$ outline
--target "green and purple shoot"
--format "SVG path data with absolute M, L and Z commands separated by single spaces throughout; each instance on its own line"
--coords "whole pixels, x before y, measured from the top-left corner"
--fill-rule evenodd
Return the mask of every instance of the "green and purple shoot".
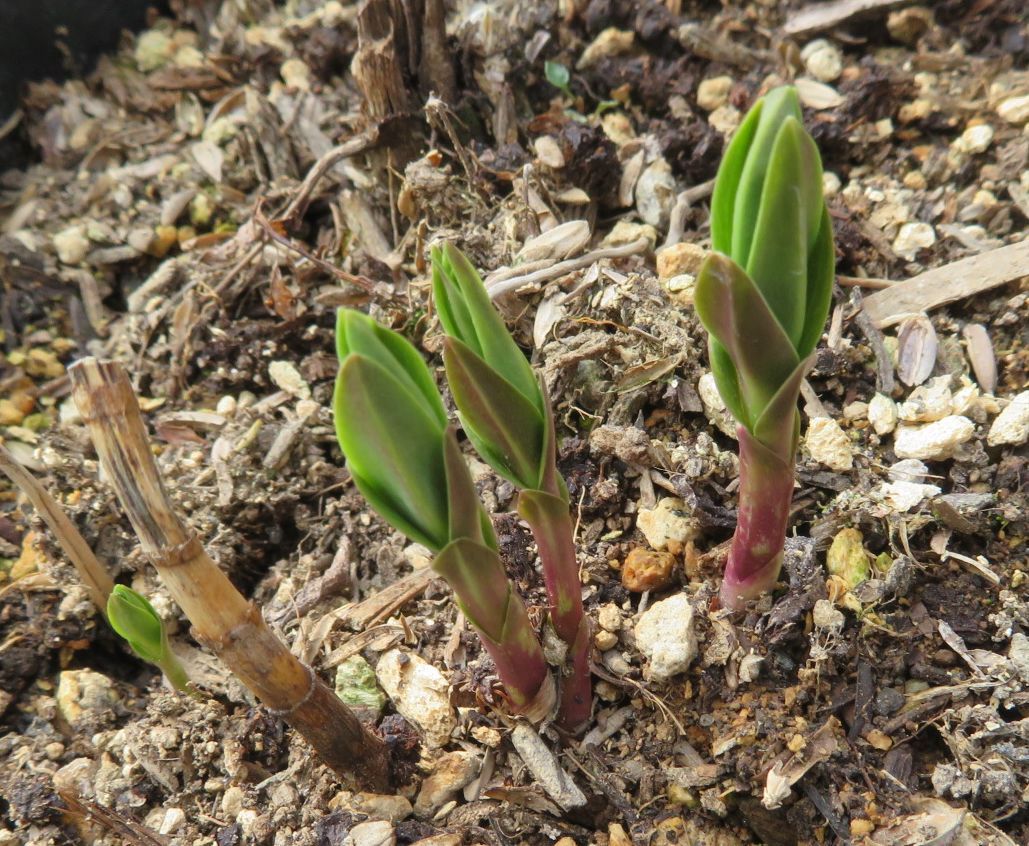
M 449 243 L 432 249 L 433 297 L 446 335 L 443 355 L 447 378 L 465 433 L 485 462 L 520 489 L 518 511 L 531 528 L 539 550 L 554 631 L 568 649 L 562 679 L 558 721 L 567 729 L 576 729 L 588 720 L 591 708 L 590 631 L 584 612 L 567 488 L 556 466 L 555 428 L 548 394 L 492 304 L 479 274 L 463 254 Z
M 553 686 L 542 649 L 523 602 L 507 578 L 490 521 L 477 492 L 427 365 L 409 341 L 355 310 L 341 309 L 337 317 L 336 341 L 340 367 L 335 387 L 334 410 L 336 434 L 355 484 L 373 509 L 403 534 L 434 552 L 433 566 L 453 589 L 460 609 L 478 633 L 516 710 L 537 721 L 548 714 L 553 703 Z
M 738 518 L 721 589 L 722 604 L 735 609 L 773 587 L 779 575 L 792 496 L 799 430 L 798 393 L 826 321 L 834 275 L 835 257 L 831 223 L 823 195 L 821 162 L 816 144 L 804 128 L 796 88 L 780 86 L 755 103 L 727 149 L 716 178 L 711 209 L 712 252 L 700 270 L 695 291 L 696 310 L 709 335 L 711 366 L 721 397 L 739 425 L 740 471 Z

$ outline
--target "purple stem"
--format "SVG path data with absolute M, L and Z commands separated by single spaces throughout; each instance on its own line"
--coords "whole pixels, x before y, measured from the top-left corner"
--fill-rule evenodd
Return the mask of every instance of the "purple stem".
M 590 652 L 590 630 L 584 614 L 572 524 L 567 502 L 560 497 L 538 490 L 525 490 L 519 497 L 518 512 L 529 524 L 536 541 L 542 564 L 550 608 L 551 621 L 558 636 L 569 647 L 568 660 L 562 680 L 559 722 L 565 729 L 574 730 L 588 719 L 591 707 Z
M 744 426 L 738 426 L 740 474 L 738 517 L 721 589 L 722 605 L 736 609 L 774 587 L 782 564 L 784 541 L 792 498 L 794 478 L 794 448 L 786 461 L 758 441 Z
M 548 668 L 537 637 L 530 623 L 525 609 L 520 598 L 512 592 L 511 602 L 518 605 L 509 609 L 508 620 L 509 625 L 504 642 L 500 643 L 492 639 L 482 630 L 475 627 L 484 646 L 496 665 L 497 672 L 516 710 L 523 712 L 530 709 L 543 688 L 548 676 Z

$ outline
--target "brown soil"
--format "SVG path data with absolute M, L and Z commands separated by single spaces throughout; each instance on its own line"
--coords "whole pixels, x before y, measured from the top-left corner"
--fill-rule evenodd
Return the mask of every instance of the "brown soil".
M 927 310 L 937 346 L 868 320 L 861 305 L 877 280 L 899 280 L 1025 239 L 1029 208 L 1029 136 L 1010 103 L 1029 94 L 1026 23 L 1017 0 L 936 3 L 932 10 L 876 11 L 791 37 L 787 27 L 800 4 L 643 2 L 448 4 L 446 37 L 417 18 L 432 1 L 377 0 L 367 5 L 195 1 L 126 43 L 87 79 L 30 86 L 16 133 L 39 161 L 1 176 L 0 439 L 54 493 L 114 577 L 147 594 L 165 617 L 203 699 L 175 694 L 108 629 L 52 536 L 16 489 L 0 481 L 0 843 L 408 844 L 549 843 L 566 836 L 581 844 L 1029 843 L 1029 605 L 1026 600 L 1026 435 L 998 442 L 993 422 L 1027 385 L 1026 265 L 1003 284 Z M 380 591 L 424 567 L 422 554 L 368 510 L 346 472 L 331 425 L 334 308 L 353 304 L 410 337 L 439 366 L 440 330 L 428 296 L 427 245 L 452 238 L 488 277 L 540 232 L 572 219 L 589 223 L 588 243 L 569 237 L 541 254 L 546 266 L 605 247 L 649 241 L 501 298 L 513 331 L 545 378 L 556 408 L 562 469 L 575 507 L 586 612 L 608 630 L 594 654 L 597 701 L 585 740 L 544 728 L 544 740 L 588 802 L 563 812 L 514 751 L 511 719 L 488 660 L 440 580 L 430 580 L 383 620 L 364 613 Z M 835 470 L 814 444 L 802 449 L 783 586 L 740 615 L 717 609 L 718 566 L 735 523 L 736 448 L 698 384 L 708 368 L 705 336 L 689 303 L 689 280 L 662 244 L 709 245 L 707 195 L 728 132 L 760 93 L 783 79 L 810 78 L 800 51 L 818 37 L 843 68 L 824 88 L 807 88 L 805 117 L 838 184 L 829 188 L 841 280 L 803 414 L 838 421 L 853 466 Z M 396 747 L 396 794 L 415 804 L 424 780 L 469 757 L 476 766 L 442 801 L 415 813 L 402 800 L 354 793 L 201 648 L 141 554 L 70 401 L 66 366 L 87 353 L 119 359 L 134 379 L 172 496 L 223 570 L 328 681 L 354 651 L 372 666 L 391 648 L 419 656 L 446 676 L 457 725 L 448 744 L 433 749 L 391 703 L 364 713 Z M 875 432 L 866 405 L 879 391 L 901 403 L 921 396 L 900 378 L 918 355 L 933 359 L 926 375 L 975 431 L 914 481 L 936 486 L 905 508 L 882 492 L 896 476 L 895 434 Z M 662 684 L 651 680 L 633 625 L 655 603 L 685 591 L 695 609 L 699 654 L 687 671 Z M 475 465 L 510 573 L 538 620 L 546 605 L 531 535 L 513 514 L 513 486 Z M 626 557 L 650 546 L 636 519 L 671 496 L 690 527 L 667 580 L 642 595 L 623 579 Z M 870 578 L 845 590 L 825 569 L 834 539 L 856 527 Z M 968 325 L 985 326 L 998 376 L 989 385 L 990 352 L 969 352 Z M 315 181 L 302 182 L 320 158 L 345 143 L 353 146 Z M 546 60 L 569 69 L 567 93 L 547 81 Z M 720 105 L 700 83 L 726 76 Z M 294 425 L 302 399 L 318 404 L 304 425 Z M 785 778 L 781 802 L 761 801 Z

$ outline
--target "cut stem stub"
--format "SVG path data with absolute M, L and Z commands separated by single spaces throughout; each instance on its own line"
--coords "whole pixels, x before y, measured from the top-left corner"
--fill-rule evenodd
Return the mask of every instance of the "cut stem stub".
M 363 726 L 357 717 L 309 667 L 298 660 L 270 630 L 257 607 L 242 596 L 206 552 L 198 539 L 176 514 L 155 464 L 138 404 L 124 370 L 116 363 L 87 358 L 69 368 L 75 402 L 88 426 L 100 462 L 139 539 L 143 551 L 195 629 L 196 634 L 266 706 L 296 729 L 338 775 L 368 788 L 382 790 L 388 785 L 388 758 L 385 743 Z

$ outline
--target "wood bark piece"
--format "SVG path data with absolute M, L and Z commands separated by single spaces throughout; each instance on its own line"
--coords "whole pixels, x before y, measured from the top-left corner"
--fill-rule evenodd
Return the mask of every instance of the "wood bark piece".
M 351 71 L 363 95 L 363 106 L 366 114 L 374 123 L 395 114 L 412 111 L 416 105 L 408 89 L 406 78 L 412 69 L 412 52 L 404 7 L 398 0 L 365 0 L 358 12 L 358 49 L 352 61 Z
M 113 588 L 113 579 L 96 557 L 87 543 L 56 500 L 50 495 L 38 480 L 16 461 L 13 455 L 0 444 L 0 468 L 29 499 L 42 519 L 46 522 L 86 586 L 91 598 L 106 618 L 107 601 Z
M 864 297 L 864 309 L 880 328 L 897 323 L 910 314 L 926 311 L 951 302 L 971 296 L 1029 275 L 1029 238 L 1017 243 L 965 258 L 947 265 L 930 270 Z
M 855 18 L 873 15 L 909 5 L 913 5 L 916 0 L 836 0 L 836 2 L 810 4 L 791 15 L 783 26 L 784 33 L 793 36 L 804 35 L 831 28 Z
M 239 593 L 206 552 L 198 539 L 176 513 L 155 464 L 137 401 L 124 370 L 116 363 L 87 358 L 69 368 L 75 402 L 87 424 L 102 466 L 130 520 L 145 553 L 201 638 L 269 709 L 292 725 L 339 776 L 379 791 L 388 784 L 386 747 L 382 741 L 364 728 L 355 715 L 309 667 L 299 661 L 269 629 L 258 608 Z

